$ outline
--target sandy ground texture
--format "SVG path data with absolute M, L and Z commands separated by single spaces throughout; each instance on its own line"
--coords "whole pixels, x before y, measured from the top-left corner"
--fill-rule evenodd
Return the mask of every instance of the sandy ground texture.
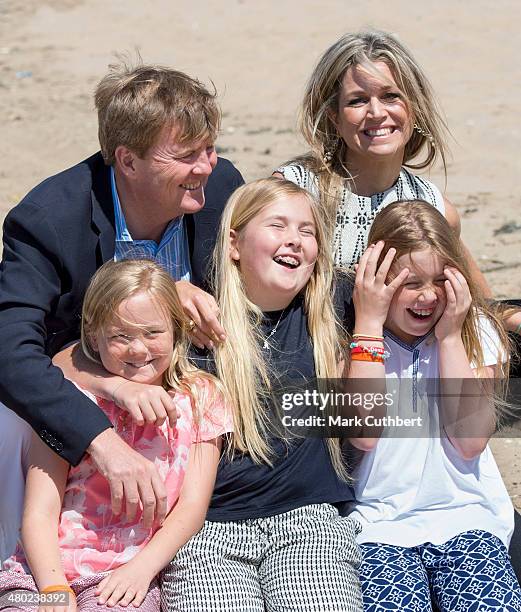
M 219 93 L 224 115 L 219 145 L 222 154 L 237 164 L 247 180 L 269 175 L 274 167 L 305 148 L 295 131 L 295 114 L 307 78 L 320 53 L 342 33 L 368 26 L 393 31 L 412 49 L 434 85 L 452 133 L 447 181 L 439 167 L 431 171 L 431 177 L 457 207 L 462 218 L 463 236 L 498 297 L 521 297 L 520 147 L 521 66 L 519 62 L 521 6 L 516 0 L 484 1 L 440 0 L 436 3 L 376 0 L 372 2 L 325 0 L 319 3 L 308 0 L 150 0 L 146 3 L 118 0 L 0 0 L 0 109 L 2 160 L 0 168 L 0 213 L 1 217 L 33 186 L 42 179 L 81 160 L 97 150 L 97 128 L 92 99 L 93 88 L 117 52 L 139 50 L 144 60 L 174 66 L 206 82 L 213 81 Z M 521 509 L 521 438 L 493 440 L 494 451 L 514 501 Z

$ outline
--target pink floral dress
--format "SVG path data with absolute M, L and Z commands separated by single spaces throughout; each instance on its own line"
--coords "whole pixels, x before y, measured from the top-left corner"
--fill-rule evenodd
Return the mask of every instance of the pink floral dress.
M 141 521 L 142 513 L 140 508 L 133 522 L 127 522 L 124 515 L 116 516 L 112 515 L 110 489 L 107 481 L 95 468 L 89 455 L 85 455 L 84 459 L 69 471 L 59 524 L 59 544 L 64 572 L 69 582 L 82 577 L 113 570 L 129 561 L 148 543 L 157 528 L 145 529 Z M 162 426 L 149 425 L 138 426 L 129 415 L 112 402 L 86 394 L 96 402 L 112 422 L 115 430 L 126 443 L 154 463 L 166 486 L 168 498 L 168 511 L 174 506 L 179 496 L 188 463 L 191 444 L 213 439 L 233 430 L 231 413 L 220 395 L 206 379 L 199 379 L 201 392 L 209 398 L 198 426 L 194 422 L 191 398 L 188 394 L 177 393 L 173 398 L 179 414 L 176 427 L 172 429 L 166 421 Z M 13 556 L 4 563 L 3 569 L 17 572 L 30 573 L 20 545 Z

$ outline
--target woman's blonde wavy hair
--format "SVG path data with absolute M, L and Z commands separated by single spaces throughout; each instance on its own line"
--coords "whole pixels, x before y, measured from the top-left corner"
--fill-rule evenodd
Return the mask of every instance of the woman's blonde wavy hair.
M 167 390 L 172 389 L 192 395 L 196 424 L 200 420 L 204 407 L 211 400 L 208 396 L 209 389 L 216 392 L 223 388 L 214 377 L 195 368 L 187 359 L 189 321 L 182 308 L 173 279 L 161 266 L 150 260 L 142 259 L 129 259 L 116 262 L 109 261 L 99 268 L 91 280 L 86 292 L 83 304 L 81 324 L 81 344 L 84 354 L 91 360 L 102 365 L 101 359 L 92 342 L 93 336 L 111 324 L 116 320 L 118 308 L 123 301 L 137 294 L 144 293 L 148 294 L 165 314 L 166 319 L 171 323 L 174 342 L 171 362 L 163 377 L 163 387 Z M 196 382 L 202 378 L 210 380 L 212 385 L 201 385 Z
M 240 236 L 250 221 L 271 204 L 284 199 L 298 197 L 308 201 L 315 221 L 318 255 L 310 278 L 304 290 L 304 307 L 308 320 L 308 330 L 312 343 L 317 378 L 338 378 L 341 353 L 339 330 L 332 302 L 333 264 L 323 222 L 313 199 L 308 192 L 293 183 L 279 178 L 272 177 L 252 182 L 237 189 L 228 202 L 223 215 L 213 261 L 213 285 L 221 313 L 221 321 L 227 332 L 227 340 L 216 351 L 217 374 L 228 394 L 234 411 L 234 430 L 232 450 L 248 453 L 255 462 L 271 465 L 272 455 L 266 439 L 270 430 L 265 404 L 270 398 L 273 377 L 261 349 L 264 338 L 261 331 L 262 311 L 246 295 L 239 264 L 231 258 L 231 230 Z M 336 438 L 327 440 L 333 466 L 340 478 L 348 479 L 342 459 L 340 443 Z
M 403 255 L 409 255 L 413 252 L 431 249 L 448 265 L 459 270 L 467 282 L 472 300 L 472 305 L 467 314 L 462 327 L 462 338 L 468 359 L 477 368 L 484 367 L 484 356 L 478 326 L 478 319 L 481 314 L 488 318 L 499 338 L 501 357 L 496 365 L 500 368 L 503 379 L 508 377 L 509 365 L 510 343 L 504 327 L 501 312 L 485 299 L 481 290 L 472 277 L 466 256 L 463 250 L 461 241 L 451 228 L 444 216 L 430 204 L 420 199 L 410 201 L 398 201 L 387 206 L 376 215 L 368 236 L 368 244 L 375 244 L 380 240 L 384 241 L 385 245 L 378 262 L 378 267 L 390 248 L 396 249 L 395 261 Z
M 311 149 L 308 153 L 290 162 L 304 165 L 318 175 L 322 204 L 329 215 L 329 224 L 334 223 L 339 191 L 350 177 L 345 161 L 349 159 L 349 152 L 345 143 L 339 136 L 333 118 L 339 113 L 339 98 L 345 73 L 350 67 L 359 66 L 387 84 L 387 79 L 374 67 L 374 62 L 384 62 L 389 68 L 410 112 L 411 119 L 420 130 L 414 130 L 405 148 L 403 164 L 413 169 L 427 168 L 439 157 L 446 168 L 446 143 L 448 131 L 428 79 L 408 49 L 393 34 L 376 30 L 368 30 L 355 33 L 348 33 L 344 35 L 326 50 L 319 60 L 307 84 L 299 114 L 299 128 Z M 324 164 L 325 153 L 332 153 L 331 163 Z M 425 149 L 425 156 L 414 163 L 412 162 Z

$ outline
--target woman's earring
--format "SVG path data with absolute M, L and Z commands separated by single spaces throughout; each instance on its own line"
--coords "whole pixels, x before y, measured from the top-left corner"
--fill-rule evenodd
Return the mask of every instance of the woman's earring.
M 330 165 L 339 146 L 340 142 L 340 138 L 336 137 L 326 149 L 325 147 L 325 151 L 323 155 L 323 162 L 325 166 Z
M 435 142 L 433 136 L 416 123 L 414 123 L 413 128 L 415 130 L 420 134 L 426 138 L 428 140 L 432 147 L 435 147 Z

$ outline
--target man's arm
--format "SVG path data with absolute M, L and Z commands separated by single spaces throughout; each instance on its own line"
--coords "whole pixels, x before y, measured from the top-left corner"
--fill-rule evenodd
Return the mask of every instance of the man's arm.
M 64 263 L 67 246 L 62 247 L 63 238 L 48 219 L 46 209 L 27 199 L 7 216 L 4 226 L 4 250 L 0 273 L 0 359 L 2 363 L 2 374 L 0 378 L 0 400 L 30 424 L 41 439 L 55 452 L 68 462 L 76 466 L 86 451 L 90 454 L 98 470 L 108 480 L 111 490 L 113 511 L 118 515 L 125 505 L 128 517 L 134 516 L 139 502 L 143 505 L 145 522 L 150 524 L 155 517 L 161 522 L 166 514 L 166 491 L 153 463 L 134 451 L 124 443 L 114 431 L 109 420 L 101 409 L 76 387 L 64 378 L 60 369 L 54 366 L 46 352 L 46 341 L 49 335 L 46 322 L 48 316 L 55 313 L 61 299 L 66 301 L 62 309 L 70 308 L 75 311 L 84 296 L 72 290 L 78 284 Z M 67 323 L 60 325 L 56 317 L 57 333 L 67 335 Z M 74 317 L 70 317 L 71 327 L 76 327 Z M 71 231 L 70 225 L 63 231 Z
M 4 250 L 0 273 L 0 358 L 3 373 L 0 377 L 0 400 L 30 424 L 42 440 L 53 450 L 73 465 L 77 464 L 94 438 L 112 425 L 102 411 L 73 385 L 64 378 L 60 370 L 54 366 L 45 351 L 45 343 L 48 336 L 46 318 L 61 298 L 66 275 L 61 249 L 61 237 L 47 218 L 46 209 L 26 199 L 7 216 L 4 226 Z

